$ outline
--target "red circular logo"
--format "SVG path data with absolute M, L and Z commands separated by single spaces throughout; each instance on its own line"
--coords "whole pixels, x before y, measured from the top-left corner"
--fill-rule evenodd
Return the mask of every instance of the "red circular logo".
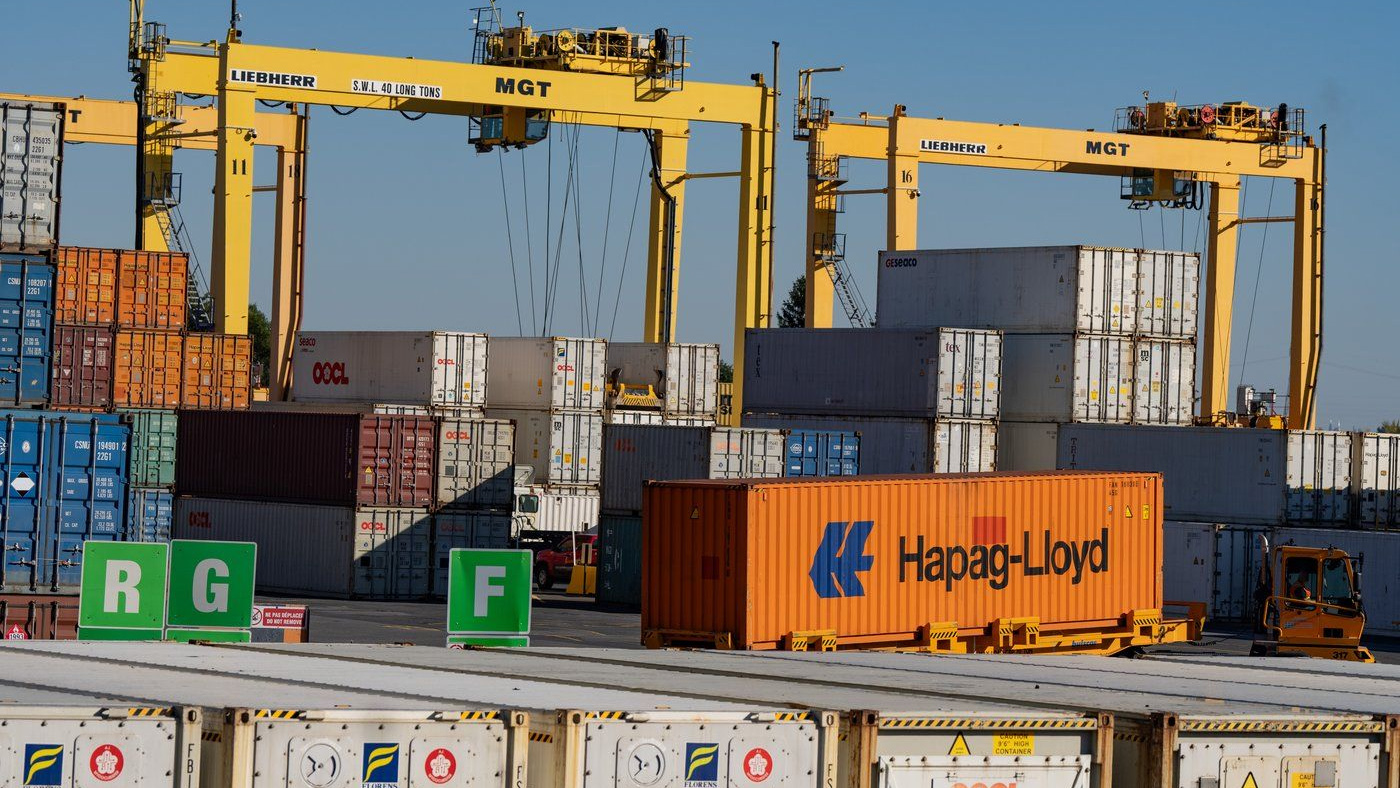
M 742 765 L 745 776 L 752 782 L 756 783 L 765 781 L 772 774 L 773 766 L 773 759 L 769 752 L 762 748 L 754 748 L 745 755 Z
M 430 752 L 424 762 L 424 769 L 427 777 L 432 783 L 440 785 L 446 783 L 454 777 L 457 765 L 456 760 L 450 751 L 444 748 L 437 748 Z
M 120 776 L 124 766 L 124 758 L 120 749 L 111 744 L 104 744 L 95 749 L 90 758 L 90 772 L 97 779 L 104 782 L 113 780 Z

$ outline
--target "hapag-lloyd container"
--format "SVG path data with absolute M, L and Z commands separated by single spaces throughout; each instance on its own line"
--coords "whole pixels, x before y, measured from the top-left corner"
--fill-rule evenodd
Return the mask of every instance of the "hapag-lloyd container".
M 0 101 L 0 137 L 3 141 L 3 170 L 0 174 L 0 251 L 41 252 L 51 250 L 59 238 L 61 175 L 64 128 L 64 104 Z
M 188 256 L 182 253 L 63 246 L 57 249 L 57 283 L 55 301 L 55 320 L 62 323 L 157 329 L 179 331 L 185 328 L 186 312 Z
M 881 252 L 878 282 L 878 324 L 884 328 L 950 326 L 1033 333 L 1118 333 L 1188 338 L 1196 335 L 1199 270 L 1199 255 L 1181 252 L 1117 249 L 1087 246 L 891 251 Z
M 959 420 L 845 416 L 818 416 L 759 414 L 750 413 L 744 416 L 744 425 L 785 430 L 834 430 L 860 433 L 861 439 L 859 473 L 865 474 L 948 473 L 996 471 L 998 464 L 997 423 L 989 420 Z
M 427 507 L 433 505 L 437 431 L 435 420 L 426 417 L 341 413 L 291 413 L 256 411 L 185 411 L 179 417 L 176 487 L 182 495 L 354 506 Z
M 950 329 L 880 329 L 751 329 L 746 332 L 745 365 L 745 408 L 753 412 L 824 415 L 839 414 L 933 418 L 997 418 L 1001 406 L 1002 338 L 997 331 Z
M 719 348 L 716 344 L 612 342 L 606 346 L 607 382 L 653 386 L 663 405 L 663 412 L 673 416 L 700 416 L 714 418 L 718 407 Z
M 748 428 L 608 425 L 604 431 L 602 490 L 602 510 L 612 513 L 641 513 L 643 484 L 649 480 L 768 478 L 783 476 L 785 467 L 785 437 L 780 431 Z
M 566 409 L 601 410 L 605 407 L 606 353 L 606 341 L 601 339 L 554 337 L 493 337 L 489 338 L 488 345 L 491 361 L 488 378 L 490 407 L 520 409 Z
M 49 402 L 52 350 L 54 268 L 45 254 L 18 254 L 0 253 L 0 403 L 15 406 L 45 405 Z
M 515 425 L 507 420 L 446 417 L 438 420 L 436 502 L 439 507 L 510 510 L 514 491 Z
M 185 338 L 183 349 L 183 371 L 181 409 L 247 409 L 251 402 L 252 341 L 247 335 L 190 333 Z
M 1350 517 L 1351 435 L 1337 432 L 1223 428 L 1068 424 L 1059 427 L 1057 462 L 1059 468 L 1161 472 L 1166 479 L 1166 516 L 1174 520 L 1265 525 L 1304 522 L 1342 524 Z
M 0 509 L 0 592 L 51 593 L 76 590 L 80 582 L 84 540 L 124 540 L 130 427 L 116 416 L 17 410 L 4 412 L 0 428 L 0 484 L 4 485 Z
M 427 406 L 483 408 L 487 403 L 487 338 L 484 334 L 459 332 L 336 331 L 305 331 L 298 333 L 298 344 L 293 357 L 294 398 L 301 401 L 353 401 L 398 403 Z
M 1400 528 L 1400 434 L 1356 433 L 1353 438 L 1352 481 L 1356 507 L 1356 522 L 1363 528 Z
M 255 542 L 257 546 L 257 582 L 259 591 L 344 598 L 385 599 L 416 599 L 430 594 L 432 516 L 424 509 L 393 507 L 359 507 L 308 505 L 181 496 L 176 503 L 174 538 Z
M 602 454 L 603 415 L 601 411 L 584 411 L 566 410 L 544 411 L 491 408 L 485 414 L 490 418 L 508 420 L 515 422 L 514 463 L 534 468 L 534 481 L 541 484 L 567 486 L 594 487 L 599 483 Z
M 1161 477 L 1151 474 L 1078 473 L 1061 474 L 657 482 L 646 485 L 644 516 L 642 630 L 654 640 L 666 633 L 711 633 L 741 649 L 777 649 L 796 633 L 834 631 L 838 646 L 914 645 L 929 637 L 929 627 L 951 621 L 959 636 L 981 636 L 1003 618 L 1038 617 L 1041 632 L 1118 626 L 1126 613 L 1161 609 Z
M 432 516 L 432 595 L 440 597 L 446 597 L 449 582 L 448 575 L 451 550 L 460 548 L 479 549 L 506 549 L 510 548 L 512 515 L 508 512 L 440 511 Z

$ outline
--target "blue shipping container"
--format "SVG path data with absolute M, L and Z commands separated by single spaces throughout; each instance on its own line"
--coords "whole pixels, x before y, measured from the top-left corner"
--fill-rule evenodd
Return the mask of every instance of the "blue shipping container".
M 0 412 L 0 484 L 0 592 L 39 593 L 77 590 L 81 582 L 82 542 L 89 540 L 124 540 L 126 535 L 127 475 L 130 428 L 121 416 L 13 410 Z
M 809 430 L 793 429 L 788 432 L 785 455 L 785 475 L 790 477 L 807 476 L 853 476 L 859 474 L 860 446 L 860 433 L 852 431 Z
M 0 253 L 0 401 L 8 405 L 45 405 L 49 400 L 55 268 L 43 255 Z
M 169 542 L 171 537 L 174 495 L 166 488 L 132 488 L 130 492 L 130 502 L 127 513 L 128 518 L 127 537 L 128 541 L 145 542 Z

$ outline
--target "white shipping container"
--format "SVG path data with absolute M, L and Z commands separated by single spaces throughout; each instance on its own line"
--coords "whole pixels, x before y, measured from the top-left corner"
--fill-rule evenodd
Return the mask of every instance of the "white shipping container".
M 652 386 L 662 400 L 664 412 L 669 415 L 715 417 L 718 407 L 719 348 L 716 344 L 613 342 L 607 345 L 607 382 Z
M 606 413 L 605 423 L 609 425 L 664 425 L 665 420 L 661 411 L 653 410 L 611 410 Z
M 540 485 L 517 488 L 516 503 L 512 520 L 512 538 L 518 538 L 522 531 L 581 532 L 596 527 L 600 519 L 600 495 L 596 489 L 571 488 L 553 488 Z
M 1161 335 L 1186 338 L 1195 336 L 1200 257 L 1190 253 L 1077 246 L 899 251 L 882 251 L 878 273 L 878 325 L 884 328 L 954 326 L 1034 333 L 1113 333 Z
M 603 416 L 601 411 L 554 410 L 548 411 L 492 408 L 487 410 L 488 417 L 515 421 L 515 464 L 533 467 L 533 481 L 538 484 L 587 487 L 596 487 L 601 479 L 602 434 Z
M 1356 520 L 1359 527 L 1384 529 L 1400 527 L 1400 481 L 1396 480 L 1400 472 L 1400 434 L 1358 433 L 1353 437 L 1353 456 L 1352 467 L 1353 491 L 1356 503 Z
M 852 416 L 823 416 L 749 413 L 743 417 L 745 426 L 798 429 L 856 431 L 861 434 L 860 474 L 864 475 L 885 474 L 985 472 L 998 469 L 997 423 L 989 420 L 945 420 Z
M 1004 337 L 1001 418 L 1013 421 L 1124 423 L 1130 422 L 1133 412 L 1133 339 L 1126 335 L 1008 334 Z
M 257 544 L 257 584 L 259 591 L 324 597 L 378 599 L 408 599 L 424 597 L 430 590 L 430 561 L 431 517 L 426 510 L 403 508 L 358 508 L 219 499 L 182 497 L 177 499 L 172 538 L 253 542 Z
M 1196 371 L 1196 346 L 1194 340 L 1164 340 L 1137 338 L 1133 344 L 1133 378 L 1134 384 L 1132 420 L 1134 424 L 1176 425 L 1192 424 L 1194 414 Z
M 1323 431 L 1289 431 L 1287 441 L 1287 476 L 1288 486 L 1287 521 L 1294 523 L 1309 522 L 1342 523 L 1350 521 L 1352 504 L 1352 479 L 1353 437 L 1351 433 Z
M 498 419 L 445 417 L 438 421 L 436 500 L 440 507 L 509 510 L 514 491 L 515 426 L 511 421 Z
M 376 402 L 269 401 L 255 401 L 251 405 L 251 410 L 277 412 L 327 413 L 363 413 L 379 415 L 402 415 L 425 416 L 433 415 L 433 409 L 425 405 L 412 405 Z
M 999 332 L 961 329 L 881 329 L 751 329 L 746 332 L 745 365 L 745 408 L 753 412 L 821 415 L 841 413 L 929 418 L 996 418 L 1001 400 L 1002 342 Z
M 508 512 L 438 512 L 433 517 L 433 531 L 432 546 L 433 562 L 432 595 L 444 598 L 448 589 L 449 551 L 460 548 L 477 549 L 509 549 L 511 541 L 512 515 Z
M 61 105 L 45 103 L 0 101 L 0 137 L 3 141 L 3 170 L 0 174 L 0 251 L 49 251 L 58 243 L 64 128 L 64 113 Z
M 1163 568 L 1164 598 L 1176 602 L 1206 602 L 1209 620 L 1239 623 L 1253 623 L 1256 612 L 1255 592 L 1261 564 L 1258 536 L 1271 534 L 1267 527 L 1238 525 L 1228 526 L 1205 523 L 1165 522 L 1164 527 L 1164 549 Z
M 664 416 L 662 422 L 665 426 L 690 427 L 712 427 L 717 426 L 717 419 L 713 417 L 701 416 Z
M 780 431 L 721 427 L 691 427 L 615 425 L 605 429 L 603 468 L 601 492 L 603 510 L 612 513 L 639 514 L 642 510 L 643 487 L 646 481 L 718 478 L 775 478 L 783 475 L 785 466 L 784 437 Z
M 293 399 L 304 402 L 337 401 L 396 403 L 421 406 L 483 408 L 487 403 L 488 364 L 486 335 L 477 333 L 447 332 L 346 331 L 300 331 L 293 359 Z
M 25 655 L 5 656 L 5 677 L 18 681 L 22 674 L 25 684 L 17 686 L 0 685 L 4 705 L 0 709 L 0 785 L 13 786 L 92 788 L 107 786 L 114 788 L 196 788 L 198 784 L 203 715 L 199 708 L 159 706 L 146 702 L 112 700 L 117 691 L 109 689 L 92 696 L 74 691 L 61 698 L 49 698 L 53 690 L 35 689 L 33 682 L 43 682 L 48 676 L 20 672 Z M 49 666 L 67 672 L 88 672 L 71 666 Z
M 1044 422 L 1013 422 L 1004 420 L 997 423 L 997 469 L 1003 471 L 1022 472 L 1056 470 L 1059 424 Z
M 602 410 L 605 405 L 606 341 L 601 339 L 554 337 L 490 337 L 489 346 L 492 363 L 489 371 L 490 407 L 498 408 Z
M 774 478 L 783 476 L 786 457 L 786 446 L 785 435 L 781 430 L 749 427 L 715 427 L 709 433 L 709 478 L 722 479 Z

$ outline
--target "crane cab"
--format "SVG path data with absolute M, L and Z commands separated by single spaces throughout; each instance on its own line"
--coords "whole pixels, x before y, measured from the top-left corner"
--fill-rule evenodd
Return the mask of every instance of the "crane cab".
M 1359 643 L 1366 624 L 1360 589 L 1361 559 L 1336 548 L 1318 548 L 1282 545 L 1270 550 L 1267 541 L 1261 537 L 1264 558 L 1258 591 L 1260 639 L 1255 642 L 1252 653 L 1259 655 L 1280 655 L 1305 656 L 1374 663 L 1373 655 Z

